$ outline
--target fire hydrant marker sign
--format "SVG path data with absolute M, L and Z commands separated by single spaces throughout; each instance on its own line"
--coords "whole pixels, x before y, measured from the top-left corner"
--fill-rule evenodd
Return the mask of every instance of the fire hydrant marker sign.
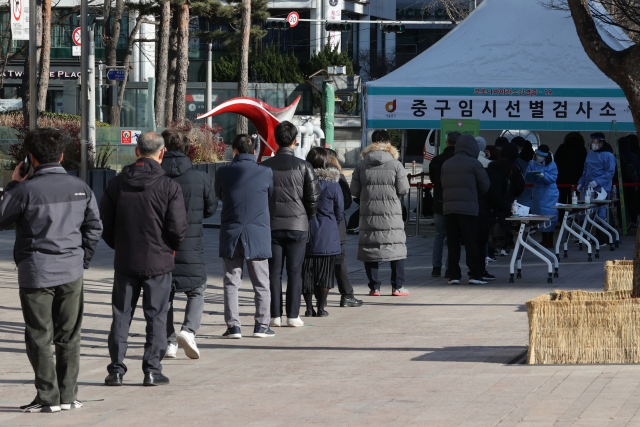
M 13 40 L 29 40 L 29 11 L 28 0 L 10 0 L 11 12 L 10 10 L 12 36 Z

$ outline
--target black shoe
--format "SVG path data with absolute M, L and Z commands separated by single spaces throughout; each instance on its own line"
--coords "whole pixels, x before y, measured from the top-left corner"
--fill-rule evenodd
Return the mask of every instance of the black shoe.
M 446 270 L 445 273 L 444 278 L 448 279 L 452 278 L 451 277 L 449 270 Z
M 225 338 L 236 339 L 240 339 L 242 336 L 240 327 L 236 326 L 229 328 L 221 335 Z
M 494 275 L 492 275 L 485 270 L 482 274 L 482 280 L 487 281 L 492 281 L 496 279 Z
M 165 376 L 161 373 L 150 373 L 150 372 L 145 374 L 143 385 L 146 386 L 155 386 L 166 385 L 170 384 L 169 378 Z
M 434 277 L 440 277 L 441 275 L 441 267 L 433 267 L 432 273 L 431 276 Z
M 328 317 L 329 315 L 329 313 L 328 312 L 324 310 L 320 310 L 319 312 L 318 310 L 317 317 Z
M 357 299 L 353 296 L 342 296 L 341 299 L 340 303 L 340 307 L 359 307 L 363 305 L 363 301 Z
M 316 317 L 316 313 L 315 310 L 311 309 L 313 310 L 306 310 L 305 313 L 305 317 Z
M 253 337 L 260 338 L 266 338 L 275 336 L 275 333 L 267 326 L 265 327 L 258 324 L 256 324 L 254 328 L 254 330 Z
M 43 405 L 34 401 L 29 404 L 21 406 L 19 408 L 20 412 L 31 413 L 52 413 L 61 411 L 61 406 L 55 406 Z
M 123 374 L 117 373 L 112 373 L 114 374 L 109 374 L 105 379 L 105 385 L 110 386 L 121 386 L 123 382 Z

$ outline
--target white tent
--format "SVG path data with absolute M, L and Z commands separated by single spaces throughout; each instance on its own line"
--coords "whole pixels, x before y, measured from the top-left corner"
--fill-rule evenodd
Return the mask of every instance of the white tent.
M 465 118 L 480 119 L 481 129 L 595 130 L 609 131 L 612 120 L 618 121 L 618 130 L 635 131 L 626 99 L 618 85 L 602 73 L 588 57 L 581 44 L 568 11 L 549 10 L 537 0 L 485 0 L 469 17 L 437 43 L 408 63 L 384 77 L 367 84 L 367 124 L 369 128 L 420 129 L 439 128 L 441 118 L 461 119 Z M 618 28 L 600 28 L 600 33 L 608 44 L 619 51 L 632 43 Z

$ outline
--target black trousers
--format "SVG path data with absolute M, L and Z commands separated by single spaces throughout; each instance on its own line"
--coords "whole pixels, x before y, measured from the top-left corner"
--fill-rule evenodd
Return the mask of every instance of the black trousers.
M 305 256 L 306 245 L 309 232 L 288 230 L 274 230 L 271 234 L 272 240 L 271 244 L 272 256 L 269 260 L 269 268 L 271 299 L 271 318 L 281 317 L 283 313 L 282 286 L 282 272 L 286 264 L 288 281 L 286 292 L 286 317 L 291 318 L 299 318 L 302 290 L 302 268 Z
M 35 385 L 37 392 L 36 402 L 48 406 L 57 406 L 63 403 L 71 403 L 76 400 L 78 391 L 77 380 L 80 364 L 80 356 L 81 326 L 83 314 L 83 278 L 81 277 L 74 282 L 54 287 L 34 289 L 20 288 L 19 292 L 25 324 L 25 341 L 27 355 L 35 373 Z M 52 343 L 55 347 L 55 364 L 54 359 Z
M 402 288 L 405 281 L 405 259 L 390 262 L 391 272 L 391 284 L 393 290 Z M 380 290 L 381 286 L 381 282 L 379 279 L 379 262 L 365 262 L 365 270 L 369 283 L 368 285 L 371 290 Z
M 345 247 L 343 243 L 341 246 L 341 253 L 335 257 L 335 276 L 341 296 L 346 297 L 353 297 L 353 288 L 349 280 L 347 267 L 346 264 L 346 256 Z
M 132 277 L 115 272 L 112 300 L 113 319 L 108 339 L 108 346 L 111 359 L 111 363 L 107 368 L 109 373 L 119 373 L 124 375 L 127 371 L 124 361 L 128 345 L 127 341 L 130 327 L 141 290 L 143 293 L 143 299 L 142 303 L 146 325 L 146 339 L 144 350 L 142 367 L 143 373 L 160 373 L 162 369 L 161 362 L 168 346 L 166 325 L 171 289 L 172 273 L 151 277 Z
M 491 219 L 488 215 L 484 217 L 478 217 L 477 244 L 477 255 L 478 264 L 477 268 L 481 273 L 485 271 L 485 253 L 489 239 L 489 235 L 491 224 Z
M 445 219 L 448 242 L 448 268 L 452 279 L 460 280 L 462 275 L 459 263 L 461 255 L 461 246 L 460 244 L 461 238 L 464 243 L 466 254 L 466 264 L 469 269 L 471 279 L 481 279 L 482 271 L 479 270 L 479 259 L 477 238 L 478 226 L 478 217 L 476 216 L 457 214 L 446 214 Z

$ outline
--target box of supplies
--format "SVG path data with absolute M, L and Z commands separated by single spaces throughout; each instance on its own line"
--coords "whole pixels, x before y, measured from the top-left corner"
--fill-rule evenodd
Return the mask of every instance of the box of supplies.
M 557 291 L 535 298 L 526 302 L 529 324 L 529 346 L 527 364 L 584 364 L 607 363 L 640 363 L 640 299 L 631 298 L 631 291 L 590 292 L 582 291 Z
M 614 260 L 605 262 L 605 291 L 625 290 L 629 291 L 632 290 L 633 282 L 633 260 Z

